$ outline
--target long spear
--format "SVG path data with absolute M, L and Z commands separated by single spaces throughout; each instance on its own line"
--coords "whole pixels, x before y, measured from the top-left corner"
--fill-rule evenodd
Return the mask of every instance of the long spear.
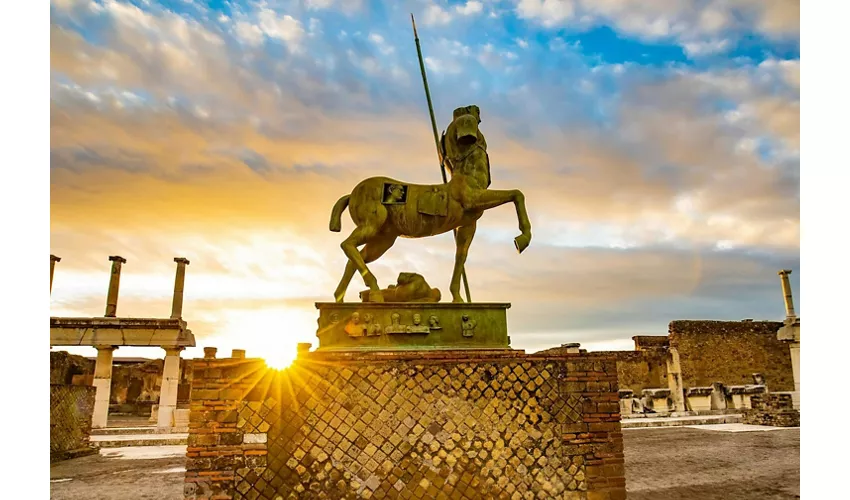
M 424 86 L 430 117 L 434 139 L 441 171 L 442 179 L 444 184 L 448 183 L 446 173 L 444 159 L 440 146 L 437 127 L 431 98 L 420 44 L 413 14 L 411 12 L 411 19 L 420 68 Z M 461 276 L 466 294 L 467 302 L 471 302 L 470 292 L 467 277 L 465 271 L 465 267 L 461 267 Z M 453 228 L 453 235 L 456 242 L 457 236 L 457 230 Z

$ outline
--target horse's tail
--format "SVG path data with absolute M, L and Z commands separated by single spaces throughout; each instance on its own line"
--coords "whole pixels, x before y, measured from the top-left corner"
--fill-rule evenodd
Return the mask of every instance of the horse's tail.
M 329 230 L 333 232 L 341 232 L 341 219 L 342 213 L 349 204 L 350 199 L 350 195 L 345 195 L 338 200 L 333 207 L 330 221 L 329 226 Z

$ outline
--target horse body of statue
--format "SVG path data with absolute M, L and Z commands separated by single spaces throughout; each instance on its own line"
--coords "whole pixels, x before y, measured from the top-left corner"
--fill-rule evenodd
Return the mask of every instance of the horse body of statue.
M 515 245 L 520 254 L 531 241 L 531 227 L 526 210 L 523 194 L 518 190 L 490 190 L 490 166 L 484 138 L 479 129 L 480 111 L 476 105 L 455 109 L 453 120 L 441 139 L 441 152 L 452 179 L 447 184 L 429 185 L 410 184 L 386 177 L 374 177 L 363 180 L 348 194 L 339 199 L 333 207 L 329 228 L 338 233 L 341 229 L 341 216 L 346 206 L 356 227 L 340 246 L 349 260 L 335 294 L 336 301 L 341 303 L 355 271 L 359 271 L 370 291 L 370 302 L 383 302 L 382 291 L 366 265 L 382 256 L 392 245 L 398 237 L 418 238 L 436 235 L 457 229 L 456 240 L 457 248 L 454 269 L 449 288 L 453 302 L 463 302 L 460 293 L 460 277 L 476 227 L 476 223 L 485 210 L 509 203 L 515 204 L 521 234 L 514 239 Z

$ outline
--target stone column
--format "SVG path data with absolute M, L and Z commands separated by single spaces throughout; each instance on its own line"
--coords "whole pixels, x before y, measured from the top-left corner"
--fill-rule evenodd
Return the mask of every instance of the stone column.
M 180 352 L 185 348 L 181 347 L 163 347 L 167 353 L 164 360 L 162 380 L 160 391 L 160 398 L 157 419 L 157 428 L 172 428 L 173 416 L 177 403 L 178 388 L 180 373 Z
M 790 284 L 789 276 L 792 270 L 783 270 L 778 272 L 781 279 L 786 311 L 786 318 L 783 327 L 780 328 L 777 334 L 778 340 L 788 342 L 792 366 L 792 373 L 794 381 L 795 390 L 792 396 L 795 410 L 800 408 L 800 369 L 799 365 L 800 349 L 800 321 L 797 317 L 793 305 L 792 290 Z
M 171 316 L 172 319 L 182 319 L 183 296 L 186 266 L 190 263 L 188 259 L 181 257 L 177 257 L 173 259 L 177 264 Z
M 96 346 L 98 352 L 93 381 L 93 385 L 96 389 L 94 406 L 92 418 L 92 428 L 105 428 L 107 424 L 111 387 L 111 383 L 113 352 L 118 347 L 114 346 Z
M 112 263 L 112 267 L 107 298 L 105 317 L 115 317 L 117 310 L 117 304 L 119 288 L 121 268 L 123 263 L 126 263 L 126 259 L 119 256 L 110 256 L 109 259 Z
M 50 290 L 52 293 L 52 285 L 54 273 L 55 264 L 60 261 L 61 261 L 61 258 L 51 254 L 50 257 Z
M 789 275 L 793 272 L 790 270 L 783 270 L 778 272 L 781 279 L 786 311 L 786 321 L 791 321 L 795 320 L 796 316 L 793 304 L 792 291 L 790 284 Z
M 668 348 L 667 365 L 667 369 L 668 387 L 670 391 L 670 395 L 674 404 L 674 411 L 679 412 L 686 412 L 685 406 L 684 389 L 682 379 L 680 360 L 678 350 L 672 346 Z
M 792 366 L 792 370 L 795 388 L 794 393 L 792 396 L 795 410 L 800 408 L 800 354 L 800 342 L 792 342 L 790 345 L 790 351 Z

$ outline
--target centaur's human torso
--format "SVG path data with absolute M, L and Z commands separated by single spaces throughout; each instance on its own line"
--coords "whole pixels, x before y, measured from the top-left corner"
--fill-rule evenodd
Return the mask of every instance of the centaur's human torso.
M 442 141 L 442 151 L 447 169 L 451 172 L 451 178 L 447 184 L 426 185 L 405 183 L 389 177 L 370 178 L 357 185 L 352 192 L 352 198 L 384 198 L 383 208 L 387 210 L 387 219 L 383 231 L 391 231 L 398 236 L 410 238 L 420 238 L 444 233 L 473 222 L 482 216 L 483 211 L 468 209 L 475 201 L 479 193 L 487 189 L 490 183 L 490 171 L 485 139 L 474 123 L 474 133 L 477 139 L 474 143 L 466 145 L 460 144 L 456 141 Z M 458 120 L 454 120 L 445 134 L 457 134 Z M 388 192 L 398 193 L 403 191 L 404 197 L 390 196 Z M 358 215 L 355 211 L 351 213 L 353 220 L 358 224 Z

